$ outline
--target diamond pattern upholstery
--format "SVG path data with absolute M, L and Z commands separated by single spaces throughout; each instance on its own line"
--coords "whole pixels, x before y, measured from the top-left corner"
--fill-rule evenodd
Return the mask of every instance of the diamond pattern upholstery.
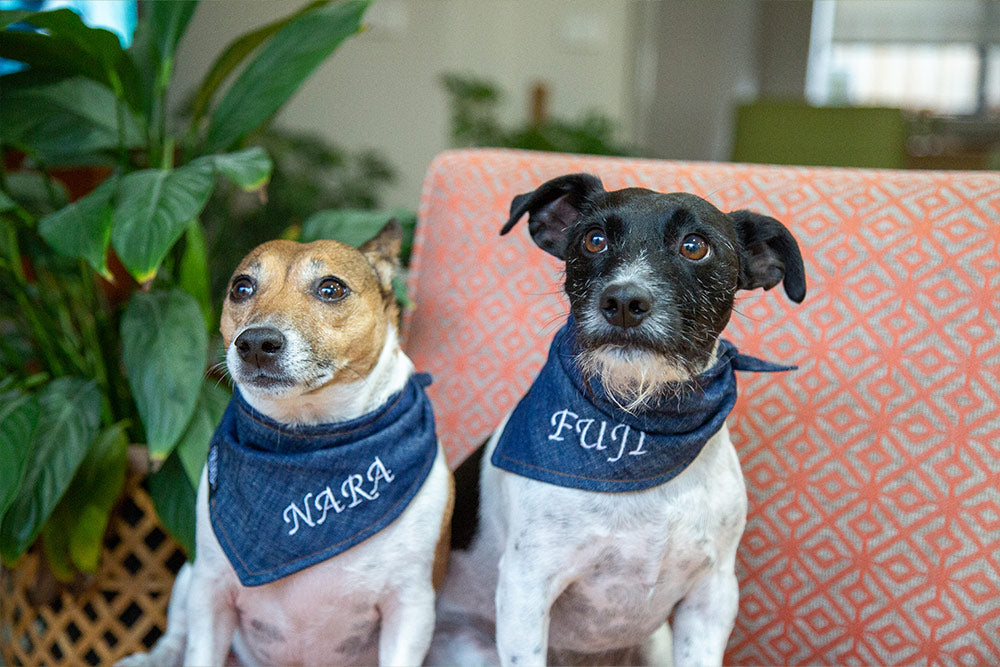
M 425 180 L 409 285 L 416 307 L 404 324 L 407 350 L 419 369 L 434 374 L 430 391 L 440 434 L 453 467 L 481 442 L 516 403 L 543 362 L 549 342 L 567 314 L 558 261 L 533 246 L 524 223 L 503 239 L 498 236 L 513 197 L 557 175 L 581 171 L 597 174 L 609 190 L 630 186 L 697 193 L 723 210 L 750 208 L 782 220 L 798 238 L 806 264 L 809 293 L 798 307 L 777 290 L 742 293 L 725 334 L 747 353 L 801 367 L 791 374 L 741 374 L 740 399 L 729 421 L 749 489 L 750 517 L 740 550 L 741 607 L 726 659 L 739 664 L 871 664 L 1000 665 L 1000 179 L 997 172 L 915 172 L 675 162 L 559 155 L 499 150 L 445 152 L 432 163 Z

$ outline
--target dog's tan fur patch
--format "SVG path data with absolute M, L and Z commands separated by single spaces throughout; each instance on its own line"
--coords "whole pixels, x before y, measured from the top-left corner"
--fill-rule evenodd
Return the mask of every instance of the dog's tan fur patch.
M 456 495 L 454 476 L 449 471 L 448 478 L 449 491 L 445 510 L 442 521 L 439 537 L 435 551 L 432 573 L 432 584 L 436 592 L 440 592 L 447 573 L 450 555 L 450 545 L 451 523 Z
M 398 226 L 390 225 L 376 237 L 357 249 L 337 241 L 321 240 L 306 244 L 283 240 L 270 241 L 256 248 L 240 263 L 233 276 L 247 275 L 256 283 L 256 290 L 252 297 L 238 303 L 227 297 L 223 307 L 220 328 L 227 349 L 235 336 L 248 326 L 271 325 L 283 330 L 294 329 L 308 345 L 310 357 L 317 365 L 335 363 L 336 371 L 324 385 L 354 381 L 367 376 L 376 363 L 385 342 L 387 324 L 397 324 L 398 310 L 392 290 L 391 277 L 396 266 L 401 236 Z M 315 294 L 318 280 L 328 276 L 334 277 L 347 286 L 349 294 L 339 301 L 324 301 Z

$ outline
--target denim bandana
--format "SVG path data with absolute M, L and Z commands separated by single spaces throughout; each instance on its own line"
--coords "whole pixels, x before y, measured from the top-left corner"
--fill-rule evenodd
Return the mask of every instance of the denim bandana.
M 423 389 L 431 382 L 428 374 L 413 375 L 404 388 L 375 411 L 354 420 L 314 426 L 294 427 L 283 426 L 252 408 L 237 389 L 211 441 L 208 464 L 210 519 L 220 544 L 244 586 L 255 586 L 271 582 L 341 553 L 384 529 L 403 512 L 429 474 L 438 448 L 431 405 Z
M 674 395 L 665 396 L 636 414 L 627 413 L 612 402 L 596 377 L 586 382 L 577 366 L 573 317 L 555 336 L 546 364 L 509 419 L 491 459 L 494 466 L 519 475 L 560 486 L 600 492 L 624 492 L 644 490 L 664 483 L 680 474 L 698 456 L 707 441 L 721 428 L 737 399 L 735 371 L 771 372 L 793 370 L 795 366 L 781 366 L 738 353 L 732 342 L 720 340 L 715 364 Z

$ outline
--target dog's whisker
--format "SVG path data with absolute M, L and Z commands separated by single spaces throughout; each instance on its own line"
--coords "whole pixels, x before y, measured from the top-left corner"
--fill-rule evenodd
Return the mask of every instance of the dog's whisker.
M 341 371 L 349 373 L 357 380 L 367 380 L 367 375 L 349 365 L 345 365 L 338 368 L 338 372 L 342 372 Z
M 546 320 L 542 324 L 542 332 L 547 335 L 556 331 L 565 321 L 568 315 L 565 313 L 555 315 Z

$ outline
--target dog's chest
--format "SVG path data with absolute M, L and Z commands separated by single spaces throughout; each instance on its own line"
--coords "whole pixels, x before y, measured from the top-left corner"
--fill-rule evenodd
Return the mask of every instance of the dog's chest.
M 623 647 L 639 644 L 664 622 L 671 609 L 687 592 L 692 582 L 716 563 L 719 551 L 717 537 L 698 522 L 685 520 L 679 515 L 661 521 L 637 522 L 620 531 L 596 531 L 588 536 L 585 529 L 581 535 L 585 547 L 578 552 L 578 574 L 551 608 L 551 644 L 553 648 L 571 648 L 575 650 L 605 650 L 609 647 Z
M 725 428 L 705 446 L 701 456 L 682 474 L 667 484 L 642 492 L 618 494 L 594 493 L 542 484 L 512 475 L 505 478 L 506 499 L 516 505 L 508 536 L 522 542 L 540 568 L 551 562 L 569 564 L 552 575 L 567 577 L 567 587 L 550 609 L 550 647 L 591 653 L 641 644 L 666 618 L 697 580 L 719 565 L 721 554 L 729 552 L 742 533 L 746 512 L 746 497 L 738 462 Z
M 362 664 L 376 661 L 379 631 L 379 614 L 376 604 L 380 590 L 385 585 L 383 564 L 365 547 L 348 552 L 266 586 L 239 589 L 236 598 L 240 632 L 236 645 L 243 662 L 261 664 Z

